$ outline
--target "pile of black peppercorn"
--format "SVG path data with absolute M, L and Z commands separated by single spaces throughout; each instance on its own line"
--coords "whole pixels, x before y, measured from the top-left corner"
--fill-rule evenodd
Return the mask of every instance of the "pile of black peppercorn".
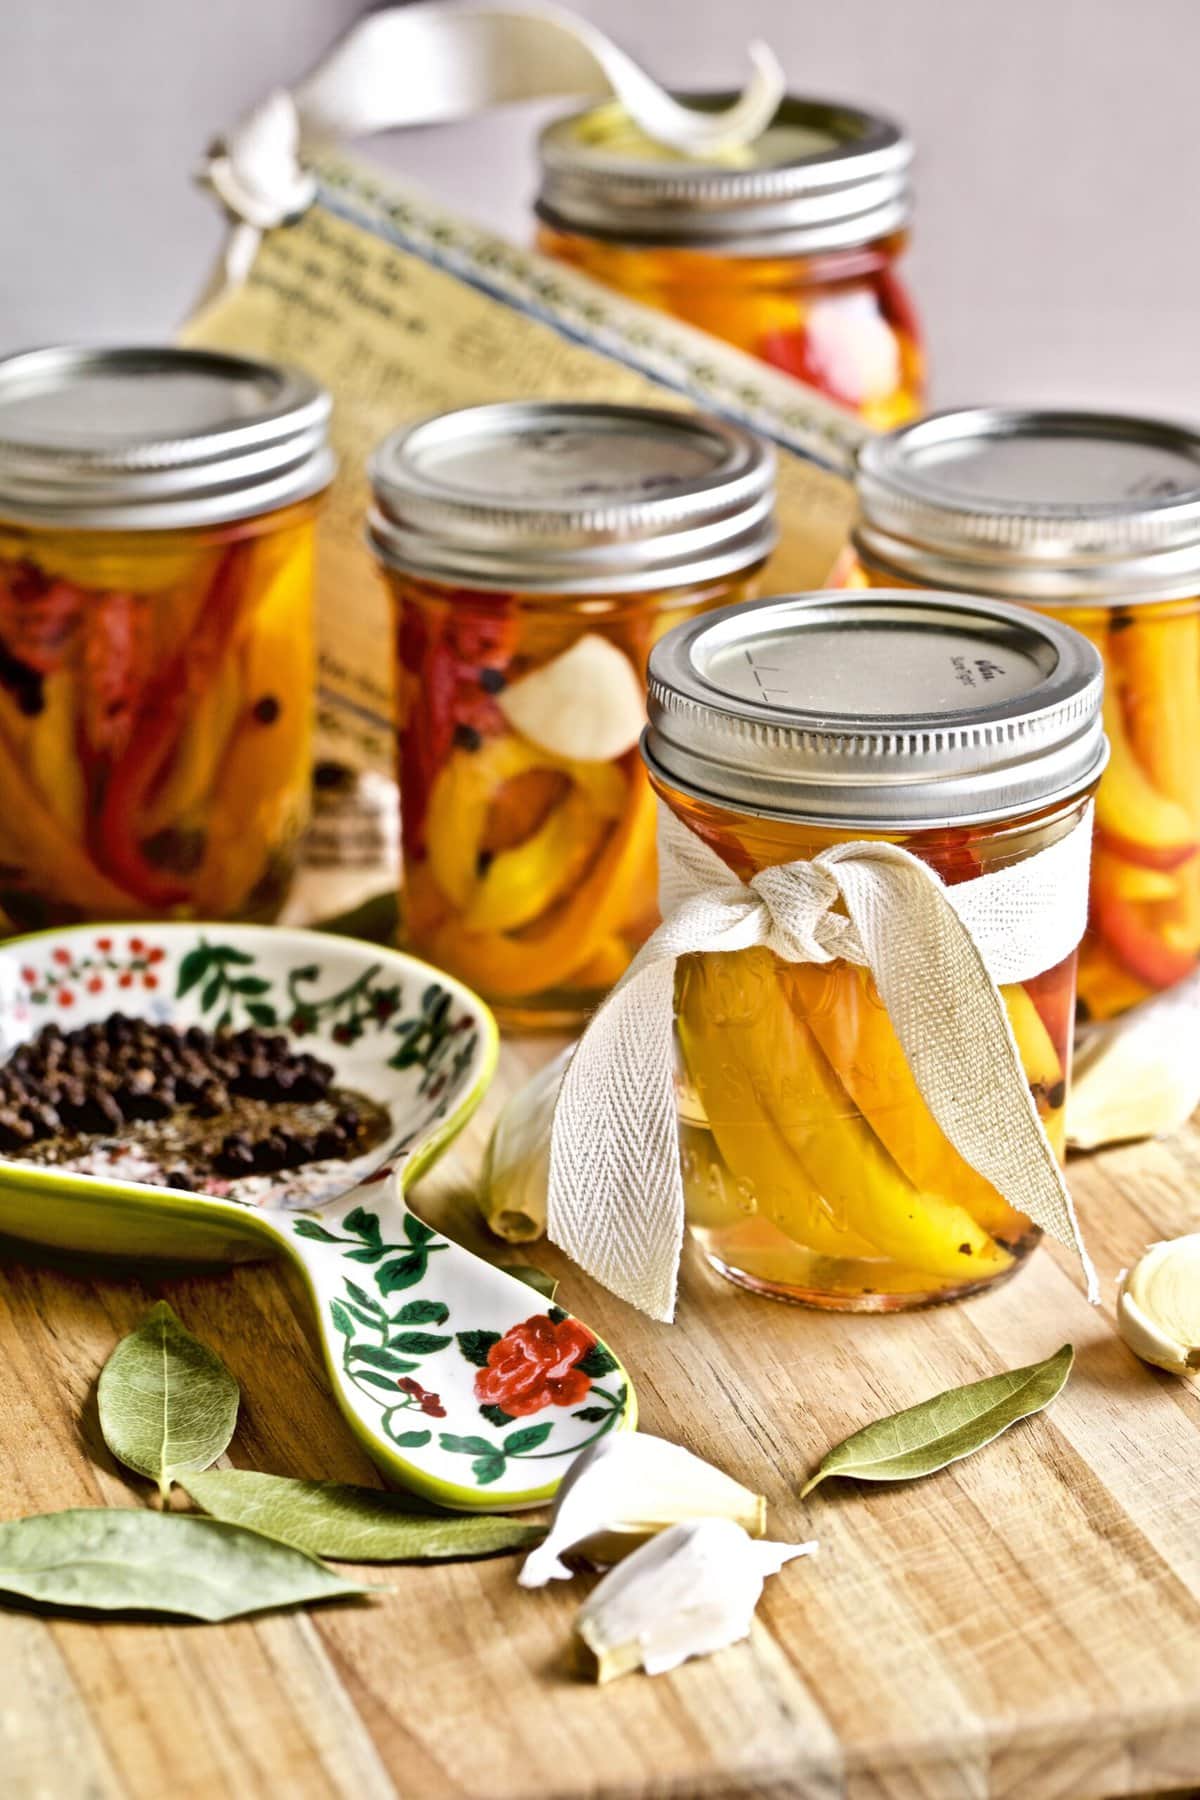
M 115 1014 L 68 1032 L 50 1023 L 0 1067 L 0 1152 L 17 1153 L 44 1139 L 85 1134 L 112 1136 L 130 1121 L 161 1121 L 183 1112 L 197 1119 L 217 1119 L 242 1099 L 287 1106 L 331 1101 L 334 1069 L 309 1053 L 293 1054 L 286 1036 L 251 1028 L 235 1033 L 214 1033 L 196 1025 L 183 1029 Z M 311 1132 L 273 1124 L 265 1133 L 229 1132 L 210 1151 L 213 1171 L 229 1176 L 276 1172 L 313 1161 L 346 1157 L 356 1149 L 361 1121 L 356 1109 L 347 1105 Z M 182 1169 L 167 1176 L 172 1185 L 192 1187 L 190 1173 Z

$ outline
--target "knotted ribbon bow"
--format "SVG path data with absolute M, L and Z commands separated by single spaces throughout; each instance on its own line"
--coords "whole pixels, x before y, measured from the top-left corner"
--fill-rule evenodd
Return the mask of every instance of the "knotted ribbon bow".
M 659 806 L 660 925 L 593 1017 L 564 1075 L 552 1124 L 548 1235 L 602 1284 L 659 1320 L 673 1318 L 685 1219 L 674 1080 L 673 1012 L 676 959 L 691 953 L 721 954 L 763 945 L 786 961 L 822 964 L 841 959 L 869 969 L 932 1119 L 954 1147 L 1014 1207 L 1079 1254 L 1091 1300 L 1098 1298 L 1096 1275 L 1084 1249 L 1070 1196 L 1022 1067 L 999 985 L 1024 980 L 1060 963 L 1078 945 L 1086 920 L 1091 814 L 1047 849 L 1001 870 L 948 888 L 933 870 L 899 845 L 866 841 L 846 842 L 805 861 L 765 869 L 746 883 L 665 807 Z

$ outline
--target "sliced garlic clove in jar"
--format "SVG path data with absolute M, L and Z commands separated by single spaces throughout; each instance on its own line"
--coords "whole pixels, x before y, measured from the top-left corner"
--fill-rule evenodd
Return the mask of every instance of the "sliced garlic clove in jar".
M 624 755 L 638 743 L 645 721 L 644 686 L 628 657 L 605 638 L 588 632 L 552 661 L 518 678 L 498 696 L 497 704 L 509 724 L 537 747 L 571 761 L 606 762 Z

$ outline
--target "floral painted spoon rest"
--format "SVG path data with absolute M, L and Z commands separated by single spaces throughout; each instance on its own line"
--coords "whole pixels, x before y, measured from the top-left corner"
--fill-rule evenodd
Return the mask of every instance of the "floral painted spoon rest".
M 577 1453 L 604 1433 L 635 1424 L 635 1401 L 625 1372 L 590 1330 L 524 1284 L 437 1233 L 407 1208 L 403 1192 L 463 1128 L 485 1092 L 497 1058 L 495 1023 L 471 990 L 412 958 L 352 940 L 281 928 L 172 925 L 73 928 L 11 940 L 0 946 L 0 1233 L 53 1248 L 124 1257 L 232 1261 L 283 1253 L 301 1268 L 335 1394 L 349 1425 L 386 1477 L 442 1505 L 464 1509 L 529 1507 L 549 1499 Z M 246 1091 L 273 1095 L 297 1078 L 330 1085 L 309 1110 L 291 1103 L 285 1131 L 256 1124 L 267 1104 L 236 1097 Z M 96 1112 L 108 1090 L 123 1104 L 140 1081 L 146 1087 L 135 1125 Z M 196 1071 L 210 1052 L 231 1079 L 215 1100 Z M 195 1100 L 170 1111 L 161 1101 L 164 1082 Z

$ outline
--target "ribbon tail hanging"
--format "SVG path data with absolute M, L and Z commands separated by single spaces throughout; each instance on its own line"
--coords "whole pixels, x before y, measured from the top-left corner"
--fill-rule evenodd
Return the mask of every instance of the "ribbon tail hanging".
M 547 1235 L 596 1280 L 660 1321 L 673 1319 L 684 1230 L 684 1201 L 679 1163 L 673 1048 L 674 955 L 667 954 L 646 963 L 609 996 L 593 1018 L 563 1078 L 553 1121 Z

